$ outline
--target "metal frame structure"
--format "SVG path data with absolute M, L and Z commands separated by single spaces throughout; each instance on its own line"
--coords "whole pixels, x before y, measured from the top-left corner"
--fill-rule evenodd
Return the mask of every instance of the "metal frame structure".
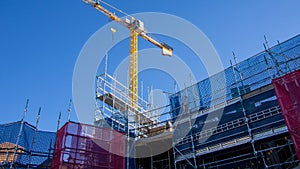
M 76 168 L 83 168 L 90 169 L 88 168 L 107 169 L 125 169 L 125 146 L 124 133 L 118 132 L 109 128 L 101 127 L 97 127 L 93 125 L 83 124 L 69 121 L 57 132 L 57 137 L 53 157 L 51 169 Z
M 4 124 L 0 125 L 1 141 L 0 151 L 0 155 L 1 159 L 0 168 L 13 168 L 17 169 L 34 168 L 38 169 L 41 168 L 50 168 L 50 162 L 52 157 L 54 146 L 55 136 L 55 132 L 47 132 L 38 130 L 37 126 L 39 118 L 39 114 L 37 118 L 36 126 L 33 126 L 28 123 L 24 121 L 23 123 L 20 121 L 12 123 Z M 20 130 L 19 137 L 15 134 L 19 133 L 16 130 Z
M 173 168 L 177 169 L 186 168 L 229 168 L 235 166 L 247 166 L 251 168 L 280 168 L 280 166 L 289 167 L 295 166 L 298 162 L 296 158 L 286 126 L 276 99 L 274 89 L 271 83 L 272 78 L 291 72 L 300 68 L 300 35 L 277 45 L 242 62 L 233 64 L 221 73 L 227 78 L 225 88 L 218 88 L 214 90 L 209 87 L 211 83 L 215 83 L 221 75 L 217 74 L 177 93 L 170 95 L 170 105 L 155 109 L 149 110 L 149 103 L 138 97 L 138 107 L 132 107 L 130 95 L 131 90 L 106 73 L 97 77 L 97 110 L 95 114 L 95 124 L 99 125 L 101 121 L 113 121 L 108 125 L 118 130 L 125 130 L 128 137 L 135 137 L 138 142 L 145 137 L 155 136 L 161 140 L 173 138 L 173 132 L 167 132 L 167 122 L 176 122 L 177 127 L 182 125 L 190 131 L 186 137 L 172 141 L 172 149 L 162 154 L 143 159 L 136 160 L 136 166 L 156 168 L 156 164 L 161 164 L 163 168 Z M 210 119 L 220 121 L 219 125 L 209 128 L 201 129 L 201 123 L 205 123 L 205 116 L 223 110 L 226 115 L 219 119 Z M 226 151 L 233 152 L 236 156 L 226 156 Z M 166 111 L 160 114 L 153 113 L 164 109 Z M 122 116 L 124 124 L 120 120 L 115 114 Z M 134 168 L 135 164 L 128 164 L 127 168 Z M 280 160 L 275 156 L 281 156 L 285 161 Z M 113 124 L 118 124 L 124 127 L 118 128 Z M 212 100 L 212 94 L 218 96 Z M 262 147 L 264 143 L 271 144 Z M 165 135 L 157 135 L 165 132 Z M 240 153 L 235 149 L 241 149 Z
M 116 122 L 120 127 L 115 129 L 122 131 L 126 131 L 129 136 L 129 131 L 140 137 L 144 136 L 143 128 L 148 126 L 154 123 L 153 118 L 154 120 L 153 114 L 147 110 L 149 103 L 137 96 L 136 97 L 138 102 L 134 107 L 132 103 L 131 96 L 134 93 L 124 85 L 111 76 L 106 73 L 98 76 L 97 79 L 97 89 L 96 93 L 97 101 L 97 105 L 95 115 L 95 124 L 104 119 L 109 119 L 114 122 Z M 121 121 L 115 118 L 116 115 L 124 121 Z M 128 130 L 125 129 L 128 128 Z
M 245 163 L 250 160 L 261 159 L 262 165 L 259 167 L 268 168 L 292 167 L 296 165 L 298 160 L 296 159 L 294 150 L 290 149 L 292 144 L 278 104 L 275 95 L 273 87 L 271 83 L 271 79 L 299 69 L 300 57 L 300 37 L 299 35 L 291 39 L 275 46 L 238 64 L 237 63 L 224 71 L 226 76 L 230 75 L 235 78 L 228 82 L 226 86 L 227 93 L 225 102 L 216 104 L 211 100 L 207 107 L 201 105 L 201 100 L 205 100 L 205 97 L 211 96 L 203 94 L 199 97 L 200 105 L 196 107 L 192 107 L 188 110 L 184 110 L 184 106 L 191 103 L 182 100 L 184 91 L 179 92 L 171 97 L 171 101 L 179 97 L 182 101 L 172 108 L 173 114 L 173 118 L 179 118 L 178 113 L 188 112 L 192 118 L 186 118 L 181 122 L 192 121 L 198 121 L 193 120 L 222 109 L 230 109 L 230 105 L 240 105 L 233 113 L 234 114 L 238 109 L 242 115 L 224 123 L 220 122 L 218 126 L 187 135 L 185 138 L 175 141 L 174 146 L 175 168 L 230 168 L 236 165 L 237 166 L 243 162 Z M 289 149 L 290 159 L 286 161 L 277 160 L 271 163 L 267 154 L 269 150 L 284 149 Z M 259 147 L 262 140 L 273 139 L 277 139 L 284 136 L 286 143 L 263 149 Z M 230 151 L 235 149 L 242 149 L 242 146 L 250 146 L 252 150 L 248 149 L 246 153 L 237 155 L 232 157 L 216 157 L 224 151 Z M 199 141 L 204 138 L 209 138 L 208 140 L 194 147 L 195 139 Z M 252 101 L 255 106 L 261 107 L 260 112 L 250 107 Z M 196 155 L 196 165 L 191 163 Z M 206 80 L 198 83 L 199 89 L 202 83 Z M 215 158 L 209 162 L 209 157 Z M 198 101 L 195 98 L 189 100 Z M 210 78 L 212 84 L 214 79 Z M 192 130 L 194 126 L 189 126 Z M 224 120 L 229 117 L 223 117 Z M 272 155 L 276 154 L 274 150 Z

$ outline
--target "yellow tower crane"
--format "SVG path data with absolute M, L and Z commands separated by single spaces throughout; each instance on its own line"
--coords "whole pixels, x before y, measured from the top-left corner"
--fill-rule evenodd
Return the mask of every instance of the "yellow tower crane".
M 112 20 L 121 24 L 130 30 L 130 56 L 131 54 L 129 69 L 130 84 L 129 88 L 131 92 L 132 93 L 129 93 L 131 100 L 131 105 L 135 108 L 137 108 L 138 102 L 138 36 L 140 36 L 158 47 L 162 49 L 162 54 L 166 56 L 172 56 L 172 54 L 173 48 L 168 45 L 164 43 L 159 42 L 147 35 L 145 31 L 143 22 L 131 16 L 129 17 L 130 19 L 127 18 L 123 19 L 120 18 L 116 15 L 105 8 L 104 8 L 102 4 L 109 5 L 107 6 L 113 7 L 103 1 L 87 0 L 81 0 L 86 3 L 90 5 L 99 11 L 107 16 Z M 120 11 L 122 11 L 114 8 L 120 12 Z

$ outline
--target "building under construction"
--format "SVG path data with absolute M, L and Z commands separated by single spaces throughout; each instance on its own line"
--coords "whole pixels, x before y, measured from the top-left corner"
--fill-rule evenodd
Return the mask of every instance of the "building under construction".
M 253 169 L 270 168 L 282 169 L 293 168 L 299 165 L 300 149 L 299 138 L 299 113 L 300 55 L 300 34 L 284 42 L 270 48 L 239 63 L 234 63 L 223 71 L 169 96 L 170 100 L 169 111 L 158 114 L 158 109 L 149 109 L 149 103 L 139 98 L 138 107 L 132 106 L 128 88 L 106 73 L 98 76 L 97 81 L 96 101 L 98 106 L 95 112 L 95 124 L 91 125 L 72 122 L 68 122 L 55 133 L 39 131 L 37 127 L 22 121 L 0 125 L 0 158 L 2 168 L 51 168 L 55 169 L 70 168 L 131 168 L 173 168 L 177 169 L 190 168 L 241 168 L 249 168 Z M 159 154 L 154 151 L 155 147 L 160 145 L 171 146 L 168 150 Z M 218 88 L 217 84 L 222 76 L 226 79 L 226 88 Z M 187 133 L 182 138 L 179 133 Z
M 122 20 L 95 1 L 91 0 L 83 0 L 113 20 L 122 24 L 130 30 L 131 56 L 129 77 L 131 77 L 129 87 L 123 84 L 106 72 L 98 76 L 95 80 L 97 85 L 95 94 L 96 109 L 94 113 L 94 124 L 85 124 L 69 121 L 61 127 L 59 119 L 57 132 L 47 132 L 38 130 L 38 117 L 35 125 L 26 123 L 23 116 L 21 121 L 0 125 L 0 160 L 2 168 L 37 168 L 70 169 L 187 169 L 193 168 L 208 169 L 285 169 L 298 167 L 300 158 L 300 35 L 271 47 L 265 44 L 265 50 L 239 63 L 235 59 L 228 68 L 178 92 L 169 95 L 169 103 L 163 107 L 155 108 L 146 100 L 138 96 L 137 45 L 137 36 L 141 37 L 162 49 L 163 55 L 172 55 L 172 47 L 157 41 L 146 34 L 141 20 Z

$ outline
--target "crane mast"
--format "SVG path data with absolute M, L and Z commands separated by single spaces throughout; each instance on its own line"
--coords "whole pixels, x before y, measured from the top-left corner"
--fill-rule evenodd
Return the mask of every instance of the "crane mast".
M 162 55 L 167 56 L 172 56 L 172 54 L 173 48 L 164 43 L 161 43 L 152 38 L 153 37 L 148 36 L 144 29 L 144 25 L 142 21 L 138 20 L 131 16 L 129 16 L 130 20 L 128 18 L 122 19 L 102 6 L 100 3 L 105 3 L 104 1 L 86 0 L 81 0 L 84 2 L 92 6 L 97 10 L 104 14 L 109 18 L 114 21 L 120 23 L 124 26 L 129 29 L 130 33 L 130 56 L 131 56 L 130 60 L 129 71 L 130 83 L 129 87 L 130 91 L 129 95 L 131 99 L 131 106 L 136 109 L 138 106 L 138 36 L 140 36 L 144 39 L 148 41 L 158 47 L 162 49 Z

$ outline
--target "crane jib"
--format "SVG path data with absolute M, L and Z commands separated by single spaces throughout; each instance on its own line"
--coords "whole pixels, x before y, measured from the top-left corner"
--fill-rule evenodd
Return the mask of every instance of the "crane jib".
M 129 94 L 131 98 L 131 106 L 135 109 L 139 108 L 138 107 L 139 100 L 138 95 L 138 38 L 136 37 L 140 36 L 144 39 L 162 49 L 162 55 L 168 56 L 172 56 L 172 54 L 173 48 L 165 43 L 161 43 L 152 38 L 145 33 L 144 23 L 140 20 L 136 19 L 122 11 L 103 1 L 89 0 L 81 0 L 84 2 L 92 6 L 98 11 L 104 14 L 114 21 L 120 23 L 124 26 L 130 29 L 130 47 L 131 61 L 129 66 L 129 70 L 130 84 L 129 83 L 130 93 L 127 94 Z M 114 13 L 108 10 L 100 4 L 100 2 L 105 5 L 123 14 L 127 17 L 124 20 L 120 18 Z M 128 16 L 130 19 L 127 18 Z

